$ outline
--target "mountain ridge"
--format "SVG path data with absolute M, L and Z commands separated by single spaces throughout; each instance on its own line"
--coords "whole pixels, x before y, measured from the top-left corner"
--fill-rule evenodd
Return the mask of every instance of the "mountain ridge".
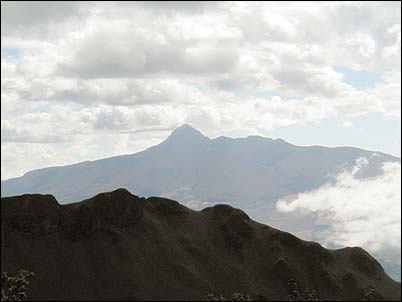
M 131 156 L 140 153 L 144 152 L 157 146 L 168 140 L 174 134 L 181 129 L 186 129 L 191 130 L 186 133 L 195 133 L 201 137 L 206 138 L 210 141 L 229 140 L 227 141 L 240 140 L 244 140 L 256 138 L 258 139 L 265 140 L 275 141 L 283 143 L 296 147 L 312 148 L 335 149 L 343 149 L 362 150 L 368 152 L 374 153 L 389 157 L 400 161 L 400 157 L 399 157 L 386 153 L 380 151 L 363 149 L 358 147 L 342 146 L 331 147 L 319 145 L 297 145 L 289 142 L 281 138 L 272 138 L 259 135 L 249 135 L 245 137 L 239 137 L 219 136 L 214 138 L 210 138 L 204 135 L 198 130 L 188 124 L 184 124 L 176 128 L 175 128 L 169 136 L 165 140 L 158 144 L 137 152 L 117 155 L 112 156 L 104 158 L 100 158 L 91 160 L 87 160 L 71 164 L 50 166 L 36 169 L 28 171 L 22 175 L 17 177 L 13 177 L 8 179 L 2 180 L 2 182 L 20 178 L 25 176 L 30 173 L 36 171 L 41 171 L 52 168 L 56 168 L 69 167 L 77 165 L 90 163 L 103 160 L 107 160 L 115 158 Z
M 28 172 L 22 176 L 1 182 L 1 196 L 8 196 L 26 193 L 51 193 L 63 202 L 77 201 L 101 191 L 106 191 L 121 187 L 127 187 L 144 195 L 163 195 L 185 201 L 189 199 L 222 201 L 226 199 L 234 201 L 245 201 L 247 196 L 254 201 L 259 199 L 272 200 L 297 192 L 314 188 L 324 183 L 325 175 L 338 172 L 340 165 L 347 163 L 350 167 L 358 157 L 378 155 L 372 159 L 374 173 L 384 160 L 399 161 L 399 159 L 389 155 L 348 147 L 331 148 L 318 146 L 302 147 L 290 144 L 284 141 L 256 136 L 235 139 L 224 137 L 209 139 L 190 126 L 184 125 L 176 130 L 163 142 L 140 152 L 62 166 L 39 169 Z M 250 189 L 244 194 L 240 191 L 236 192 L 237 196 L 227 196 L 217 188 L 207 192 L 209 174 L 219 176 L 219 181 L 225 181 L 234 188 L 247 181 L 243 175 L 246 170 L 259 175 L 250 185 Z M 253 192 L 260 191 L 262 187 L 254 184 L 260 179 L 273 183 L 277 173 L 285 176 L 277 190 L 284 186 L 283 193 L 273 194 L 268 189 L 260 196 L 253 196 Z M 203 192 L 195 191 L 190 192 L 191 197 L 177 196 L 173 194 L 189 180 L 193 184 L 201 184 Z M 156 172 L 159 182 L 149 187 L 139 178 L 140 174 L 152 182 Z M 318 171 L 309 173 L 307 167 L 321 162 L 324 167 L 319 167 L 324 173 Z M 172 170 L 186 175 L 179 175 L 177 182 L 172 182 L 170 174 Z M 91 186 L 83 188 L 81 175 L 85 175 L 85 182 L 90 182 Z M 102 175 L 109 173 L 117 177 L 111 180 Z M 298 185 L 298 179 L 307 181 L 305 185 Z M 205 176 L 203 179 L 195 173 L 200 173 Z M 150 188 L 163 188 L 167 190 L 155 190 Z M 82 189 L 73 194 L 76 187 Z M 238 176 L 236 181 L 233 177 L 235 172 Z M 163 182 L 171 184 L 165 186 Z
M 291 278 L 297 279 L 301 285 L 315 289 L 318 296 L 324 299 L 358 300 L 372 287 L 380 299 L 400 300 L 400 285 L 385 274 L 380 264 L 361 248 L 346 248 L 338 250 L 328 250 L 316 243 L 302 240 L 290 234 L 253 221 L 245 212 L 227 205 L 216 205 L 196 212 L 173 200 L 159 197 L 139 197 L 124 189 L 118 189 L 111 192 L 101 193 L 81 202 L 62 205 L 51 195 L 24 195 L 1 198 L 2 246 L 2 269 L 12 272 L 22 267 L 34 271 L 36 275 L 31 284 L 29 297 L 35 300 L 204 300 L 209 293 L 222 293 L 226 295 L 239 291 L 250 295 L 255 299 L 287 300 L 287 281 Z
M 188 126 L 184 126 L 168 139 L 141 152 L 93 161 L 89 161 L 67 166 L 53 167 L 32 171 L 21 177 L 1 182 L 1 197 L 12 196 L 27 193 L 53 194 L 61 204 L 75 202 L 91 197 L 99 192 L 111 191 L 122 186 L 142 196 L 161 196 L 176 200 L 194 209 L 200 208 L 218 203 L 228 203 L 247 212 L 254 220 L 266 223 L 291 232 L 308 239 L 315 239 L 315 221 L 295 214 L 285 215 L 279 212 L 275 206 L 276 202 L 302 192 L 313 190 L 332 182 L 339 173 L 352 170 L 360 158 L 367 158 L 367 164 L 356 176 L 361 178 L 381 175 L 383 163 L 390 161 L 400 162 L 400 159 L 385 154 L 348 147 L 329 148 L 325 147 L 305 147 L 293 145 L 281 140 L 252 136 L 236 139 L 223 137 L 212 139 L 207 138 L 198 131 Z M 382 261 L 388 271 L 398 271 L 399 265 Z M 394 274 L 395 278 L 400 279 L 399 274 Z

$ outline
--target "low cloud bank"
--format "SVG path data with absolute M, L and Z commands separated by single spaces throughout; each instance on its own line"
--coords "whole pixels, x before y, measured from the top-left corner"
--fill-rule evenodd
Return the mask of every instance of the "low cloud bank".
M 320 221 L 327 221 L 329 225 L 323 244 L 327 246 L 361 246 L 383 261 L 400 266 L 401 261 L 401 162 L 388 162 L 383 164 L 382 173 L 374 177 L 362 178 L 358 177 L 359 172 L 367 166 L 369 160 L 365 158 L 360 158 L 352 169 L 341 173 L 337 175 L 334 182 L 325 185 L 315 190 L 301 193 L 293 200 L 279 200 L 276 205 L 278 211 L 287 213 L 298 210 L 306 214 L 314 213 Z

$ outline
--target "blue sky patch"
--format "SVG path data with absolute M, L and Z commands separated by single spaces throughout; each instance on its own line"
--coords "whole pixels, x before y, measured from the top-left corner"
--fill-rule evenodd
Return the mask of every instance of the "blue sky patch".
M 375 86 L 377 84 L 381 82 L 382 82 L 381 75 L 379 72 L 357 71 L 350 68 L 344 67 L 336 67 L 335 70 L 336 71 L 343 74 L 344 75 L 344 79 L 343 81 L 348 84 L 351 85 L 357 89 L 362 89 Z
M 350 146 L 357 147 L 373 151 L 382 151 L 400 157 L 401 131 L 400 119 L 388 117 L 381 113 L 370 113 L 359 117 L 349 118 L 345 120 L 350 125 L 345 127 L 340 123 L 338 119 L 329 119 L 316 122 L 295 125 L 276 129 L 272 131 L 264 131 L 263 135 L 268 137 L 277 138 L 282 138 L 287 141 L 299 145 L 320 145 L 333 147 L 340 146 Z
M 1 58 L 10 59 L 19 59 L 22 55 L 21 51 L 17 50 L 18 49 L 8 48 L 1 48 Z

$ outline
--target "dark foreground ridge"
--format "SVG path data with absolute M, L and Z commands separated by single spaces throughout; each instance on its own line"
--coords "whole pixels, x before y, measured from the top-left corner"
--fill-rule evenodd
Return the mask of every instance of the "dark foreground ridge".
M 360 300 L 368 292 L 375 292 L 375 300 L 401 300 L 401 285 L 388 277 L 376 260 L 360 248 L 347 248 L 334 251 L 326 249 L 315 243 L 303 241 L 289 234 L 252 221 L 244 212 L 226 205 L 219 205 L 199 211 L 193 211 L 172 200 L 154 197 L 140 198 L 122 188 L 112 192 L 99 194 L 94 197 L 75 204 L 60 205 L 52 195 L 23 195 L 1 199 L 1 261 L 2 271 L 14 272 L 22 268 L 35 273 L 28 292 L 29 300 L 205 300 L 209 293 L 222 294 L 229 297 L 234 293 L 240 292 L 249 295 L 254 300 L 289 300 L 288 282 L 292 277 L 303 287 L 314 289 L 321 300 Z

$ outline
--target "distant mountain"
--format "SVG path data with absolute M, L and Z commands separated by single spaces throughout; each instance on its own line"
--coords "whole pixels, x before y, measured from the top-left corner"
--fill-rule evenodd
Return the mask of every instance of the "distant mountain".
M 216 205 L 200 211 L 193 211 L 172 200 L 154 197 L 140 198 L 123 189 L 101 194 L 78 203 L 60 205 L 52 195 L 25 195 L 1 199 L 1 263 L 2 271 L 14 272 L 22 267 L 36 273 L 29 287 L 28 293 L 30 300 L 71 300 L 91 301 L 106 300 L 204 300 L 209 293 L 222 294 L 229 297 L 235 291 L 250 295 L 253 300 L 289 300 L 289 278 L 295 279 L 301 292 L 307 288 L 314 289 L 319 300 L 358 301 L 365 297 L 376 301 L 401 299 L 401 286 L 386 275 L 379 263 L 361 248 L 346 248 L 339 250 L 328 250 L 315 243 L 301 240 L 291 235 L 253 221 L 243 212 L 227 205 Z
M 65 203 L 81 200 L 92 196 L 98 192 L 107 191 L 122 187 L 146 196 L 163 196 L 195 204 L 205 202 L 228 202 L 240 206 L 261 204 L 269 205 L 281 198 L 296 193 L 316 188 L 326 182 L 343 168 L 351 167 L 359 157 L 370 157 L 370 163 L 365 175 L 376 174 L 383 161 L 399 161 L 399 159 L 382 153 L 347 147 L 329 148 L 316 146 L 308 147 L 295 146 L 280 139 L 273 139 L 256 136 L 235 139 L 224 137 L 209 139 L 188 125 L 184 125 L 176 130 L 163 142 L 144 151 L 129 155 L 118 156 L 101 160 L 81 162 L 73 165 L 35 170 L 27 173 L 23 176 L 1 182 L 1 197 L 27 193 L 41 193 L 54 195 L 60 202 Z
M 200 209 L 218 203 L 227 203 L 246 211 L 253 219 L 293 233 L 308 240 L 316 240 L 316 221 L 310 217 L 300 215 L 296 212 L 288 214 L 279 213 L 274 206 L 278 199 L 288 197 L 297 193 L 315 189 L 333 180 L 334 176 L 343 169 L 351 169 L 359 158 L 364 157 L 369 159 L 369 164 L 361 173 L 360 177 L 378 174 L 383 163 L 390 161 L 400 161 L 400 159 L 383 153 L 347 147 L 331 148 L 316 146 L 304 147 L 291 144 L 279 139 L 273 139 L 256 136 L 235 139 L 226 137 L 210 139 L 189 125 L 184 125 L 173 131 L 165 141 L 142 152 L 93 161 L 89 161 L 67 166 L 46 168 L 29 172 L 21 177 L 1 182 L 1 197 L 30 193 L 52 194 L 62 203 L 68 203 L 88 198 L 100 192 L 110 191 L 122 187 L 143 196 L 161 196 L 177 200 L 194 209 Z M 400 269 L 400 263 L 383 263 L 398 281 L 400 275 L 393 273 Z

